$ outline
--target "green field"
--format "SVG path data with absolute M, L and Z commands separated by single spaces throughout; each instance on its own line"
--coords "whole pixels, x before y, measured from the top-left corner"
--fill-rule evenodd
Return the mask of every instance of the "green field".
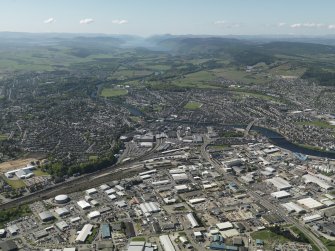
M 185 109 L 190 110 L 196 110 L 201 108 L 202 104 L 198 102 L 192 101 L 188 102 L 184 107 Z
M 3 175 L 4 180 L 14 189 L 17 189 L 22 188 L 26 186 L 24 182 L 22 181 L 24 180 L 18 179 L 19 180 L 14 179 L 16 180 L 13 179 L 9 179 L 4 176 Z
M 138 237 L 134 237 L 133 236 L 132 241 L 146 241 L 146 238 L 142 236 L 136 236 Z
M 237 89 L 232 89 L 234 90 L 233 93 L 238 96 L 253 97 L 264 100 L 270 101 L 274 101 L 278 102 L 283 101 L 279 98 L 278 98 L 264 94 L 251 92 L 246 91 Z
M 327 121 L 318 120 L 316 121 L 305 121 L 297 122 L 298 125 L 300 125 L 313 126 L 323 128 L 335 129 L 335 126 L 328 123 Z
M 94 161 L 98 160 L 98 156 L 96 155 L 92 155 L 90 156 L 89 157 L 89 161 Z
M 272 250 L 272 246 L 276 243 L 282 243 L 289 242 L 289 240 L 283 236 L 279 235 L 276 234 L 269 230 L 262 230 L 252 233 L 251 232 L 251 236 L 254 240 L 256 239 L 260 239 L 264 241 L 264 246 L 265 250 Z
M 49 174 L 48 173 L 41 170 L 41 169 L 37 169 L 32 172 L 36 175 L 34 176 L 48 176 Z
M 7 139 L 8 138 L 7 135 L 1 134 L 0 135 L 0 141 L 3 141 Z
M 128 90 L 124 89 L 105 88 L 103 88 L 101 92 L 100 96 L 108 98 L 111 97 L 116 97 L 123 96 L 128 94 Z

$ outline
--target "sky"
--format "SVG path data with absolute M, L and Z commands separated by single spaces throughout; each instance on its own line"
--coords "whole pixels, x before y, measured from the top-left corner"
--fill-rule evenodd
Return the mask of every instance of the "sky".
M 160 34 L 169 34 L 180 35 L 184 34 L 205 35 L 269 35 L 273 34 L 288 35 L 318 35 L 335 34 L 335 0 L 0 0 L 0 31 L 27 32 L 95 33 L 118 34 L 131 34 L 145 36 Z

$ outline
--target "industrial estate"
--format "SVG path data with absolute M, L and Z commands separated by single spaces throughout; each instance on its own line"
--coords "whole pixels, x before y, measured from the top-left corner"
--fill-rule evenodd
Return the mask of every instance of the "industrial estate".
M 0 175 L 0 250 L 81 251 L 85 250 L 152 251 L 214 250 L 235 251 L 290 251 L 335 250 L 335 87 L 334 83 L 335 49 L 330 38 L 317 42 L 313 39 L 276 41 L 261 38 L 163 35 L 146 38 L 101 35 L 82 37 L 70 33 L 66 36 L 0 33 Z

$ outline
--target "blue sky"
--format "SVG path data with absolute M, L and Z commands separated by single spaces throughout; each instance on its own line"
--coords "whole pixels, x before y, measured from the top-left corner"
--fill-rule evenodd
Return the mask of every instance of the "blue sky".
M 0 0 L 0 31 L 47 32 L 94 33 L 121 34 L 134 34 L 146 36 L 156 34 L 199 34 L 222 35 L 237 34 L 241 35 L 272 34 L 320 35 L 329 34 L 335 34 L 335 0 L 329 0 Z

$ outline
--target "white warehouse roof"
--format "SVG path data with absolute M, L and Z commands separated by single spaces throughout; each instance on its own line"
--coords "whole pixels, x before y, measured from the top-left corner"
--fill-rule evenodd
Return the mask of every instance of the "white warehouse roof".
M 284 179 L 280 177 L 276 177 L 266 180 L 266 182 L 269 182 L 273 184 L 278 190 L 286 190 L 291 188 L 292 187 L 289 182 Z
M 233 228 L 233 224 L 231 222 L 227 221 L 228 222 L 218 223 L 215 225 L 217 226 L 219 230 L 226 230 L 231 229 Z
M 297 203 L 298 203 L 310 209 L 317 209 L 323 207 L 324 205 L 318 201 L 317 201 L 314 199 L 310 197 L 307 198 L 298 200 Z
M 323 189 L 328 190 L 332 189 L 334 187 L 332 186 L 325 181 L 318 178 L 318 177 L 308 174 L 307 174 L 303 176 L 303 179 L 305 183 L 312 183 L 316 184 Z
M 198 227 L 199 225 L 193 214 L 194 213 L 188 213 L 186 216 L 187 218 L 190 222 L 192 226 L 192 228 Z
M 279 191 L 271 193 L 271 196 L 277 198 L 277 199 L 286 198 L 290 196 L 291 196 L 291 194 L 285 191 Z
M 159 238 L 161 244 L 164 250 L 165 251 L 175 251 L 175 249 L 168 235 L 161 235 Z
M 298 205 L 293 202 L 287 202 L 289 203 L 285 203 L 281 205 L 290 212 L 302 213 L 306 211 L 302 208 L 302 207 Z
M 93 227 L 94 226 L 90 224 L 86 224 L 79 233 L 76 239 L 76 242 L 85 242 L 85 241 L 87 238 L 91 233 L 91 231 Z
M 86 216 L 90 219 L 96 218 L 100 216 L 100 212 L 98 211 L 93 211 L 91 212 Z
M 93 188 L 92 188 L 90 189 L 89 189 L 85 191 L 87 195 L 91 195 L 92 194 L 97 193 L 97 189 Z
M 78 206 L 82 209 L 87 209 L 91 207 L 91 205 L 87 202 L 85 200 L 81 200 L 77 202 Z

